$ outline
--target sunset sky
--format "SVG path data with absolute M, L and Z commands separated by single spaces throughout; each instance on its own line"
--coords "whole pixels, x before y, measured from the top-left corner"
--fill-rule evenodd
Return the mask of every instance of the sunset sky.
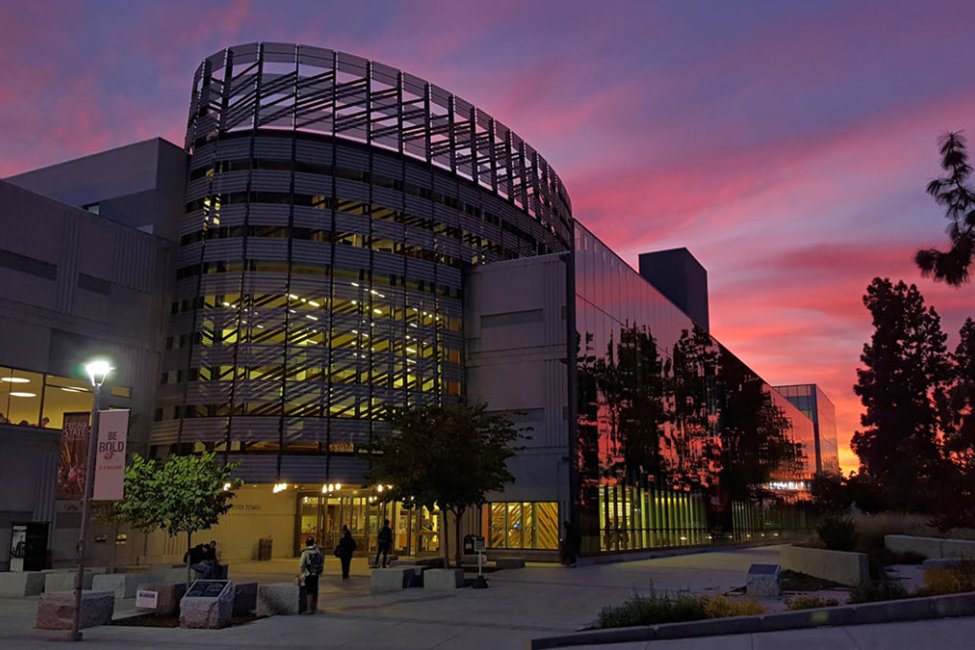
M 941 315 L 953 348 L 963 318 L 975 314 L 975 286 L 952 289 L 922 279 L 910 260 L 917 247 L 945 244 L 943 211 L 923 192 L 926 182 L 938 174 L 937 138 L 947 130 L 975 131 L 975 1 L 935 0 L 708 2 L 494 0 L 481 2 L 419 0 L 335 2 L 1 1 L 0 6 L 0 177 L 158 135 L 182 145 L 193 70 L 204 57 L 229 45 L 253 41 L 301 42 L 341 50 L 396 66 L 451 90 L 503 121 L 537 149 L 561 174 L 572 200 L 574 215 L 634 266 L 639 252 L 686 245 L 709 271 L 712 333 L 772 384 L 818 382 L 837 406 L 842 465 L 849 471 L 858 463 L 846 443 L 859 424 L 860 405 L 852 390 L 860 353 L 872 330 L 861 296 L 874 275 L 915 282 Z

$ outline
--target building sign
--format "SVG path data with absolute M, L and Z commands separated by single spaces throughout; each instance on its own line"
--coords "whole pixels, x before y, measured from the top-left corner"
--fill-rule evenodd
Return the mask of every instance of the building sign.
M 98 425 L 98 436 L 95 463 L 95 477 L 92 499 L 98 501 L 114 501 L 123 499 L 124 474 L 126 462 L 127 433 L 130 410 L 104 410 L 99 412 Z
M 135 605 L 137 609 L 148 609 L 155 610 L 158 606 L 158 593 L 159 592 L 139 589 L 136 593 L 136 601 Z
M 86 412 L 73 412 L 64 414 L 60 450 L 60 454 L 57 478 L 57 499 L 81 499 L 84 493 L 89 431 L 89 420 L 90 414 Z

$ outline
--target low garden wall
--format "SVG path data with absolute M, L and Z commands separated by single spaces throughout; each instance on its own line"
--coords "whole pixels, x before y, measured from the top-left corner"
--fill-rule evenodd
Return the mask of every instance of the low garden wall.
M 885 535 L 884 540 L 886 548 L 892 551 L 901 553 L 912 552 L 933 559 L 975 559 L 975 540 L 963 540 L 947 539 L 901 535 Z
M 784 546 L 780 551 L 780 563 L 782 570 L 789 570 L 846 585 L 853 586 L 869 582 L 869 562 L 867 554 L 791 546 Z

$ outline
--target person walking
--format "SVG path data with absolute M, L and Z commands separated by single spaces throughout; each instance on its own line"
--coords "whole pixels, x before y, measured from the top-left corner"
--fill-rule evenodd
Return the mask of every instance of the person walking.
M 565 532 L 563 540 L 565 552 L 565 556 L 566 564 L 570 567 L 575 567 L 577 562 L 577 557 L 579 553 L 581 542 L 579 530 L 577 526 L 568 520 L 564 520 L 563 525 Z
M 388 563 L 388 554 L 392 544 L 393 536 L 389 519 L 384 519 L 383 527 L 379 530 L 377 541 L 377 552 L 375 560 L 373 564 L 374 568 L 386 568 Z M 382 556 L 382 562 L 380 565 L 380 556 Z
M 324 564 L 324 558 L 313 537 L 307 537 L 306 542 L 306 547 L 302 552 L 299 564 L 299 581 L 304 586 L 307 602 L 306 613 L 313 614 L 317 613 L 318 608 L 319 584 L 319 577 L 323 574 Z
M 353 554 L 357 547 L 357 544 L 350 531 L 347 525 L 343 525 L 342 535 L 335 548 L 334 554 L 340 559 L 342 572 L 342 579 L 349 579 L 349 574 L 350 566 Z

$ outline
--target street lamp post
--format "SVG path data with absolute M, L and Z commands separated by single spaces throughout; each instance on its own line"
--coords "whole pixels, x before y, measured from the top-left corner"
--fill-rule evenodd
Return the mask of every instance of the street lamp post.
M 83 638 L 80 629 L 80 615 L 89 522 L 90 516 L 90 504 L 93 492 L 98 428 L 98 414 L 100 403 L 100 392 L 105 380 L 112 369 L 109 363 L 103 360 L 96 360 L 84 365 L 94 391 L 94 397 L 91 418 L 86 465 L 84 493 L 82 499 L 82 517 L 78 543 L 76 548 L 77 558 L 77 573 L 75 581 L 74 598 L 75 602 L 71 641 L 79 641 Z

